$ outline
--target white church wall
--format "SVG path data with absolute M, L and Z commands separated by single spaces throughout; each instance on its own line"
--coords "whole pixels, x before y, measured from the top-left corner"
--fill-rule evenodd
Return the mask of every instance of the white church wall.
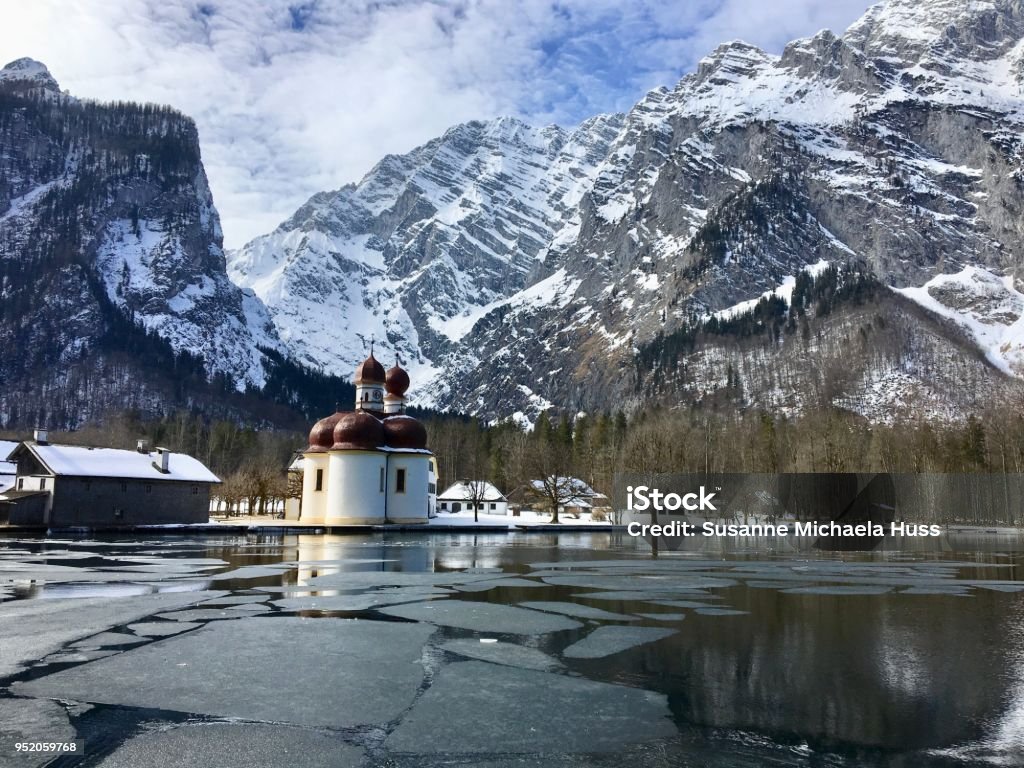
M 329 483 L 328 455 L 321 453 L 310 453 L 305 456 L 305 470 L 303 474 L 303 484 L 301 518 L 301 522 L 321 523 L 325 521 Z M 320 489 L 316 490 L 319 476 Z
M 427 521 L 429 500 L 428 487 L 430 480 L 430 462 L 428 456 L 420 454 L 392 454 L 389 461 L 387 515 L 390 521 L 402 523 L 421 523 Z M 405 470 L 405 492 L 397 492 L 397 483 L 398 475 L 401 470 Z
M 384 522 L 383 493 L 380 487 L 380 471 L 385 465 L 385 454 L 376 452 L 350 451 L 340 451 L 329 454 L 329 473 L 331 480 L 327 498 L 326 524 L 377 524 Z

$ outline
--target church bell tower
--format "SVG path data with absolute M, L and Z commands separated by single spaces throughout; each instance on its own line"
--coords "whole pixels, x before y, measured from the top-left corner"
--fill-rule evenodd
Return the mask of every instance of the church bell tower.
M 381 363 L 376 360 L 373 354 L 372 343 L 369 356 L 356 368 L 354 381 L 356 388 L 356 398 L 355 409 L 367 411 L 377 414 L 383 414 L 386 378 L 385 371 Z

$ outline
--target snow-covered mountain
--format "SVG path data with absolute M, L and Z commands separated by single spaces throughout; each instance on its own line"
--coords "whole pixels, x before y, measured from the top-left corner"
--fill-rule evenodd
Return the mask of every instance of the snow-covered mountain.
M 955 419 L 1002 398 L 1021 396 L 1024 359 L 1024 7 L 1021 0 L 892 0 L 873 7 L 841 37 L 827 31 L 792 43 L 777 57 L 740 41 L 722 44 L 674 87 L 652 90 L 625 114 L 595 116 L 572 131 L 505 118 L 459 125 L 406 155 L 385 157 L 358 183 L 315 195 L 275 231 L 226 256 L 192 121 L 167 107 L 81 102 L 62 91 L 42 63 L 21 59 L 0 70 L 0 423 L 71 424 L 119 407 L 160 412 L 168 403 L 210 409 L 179 385 L 188 378 L 216 379 L 202 397 L 258 388 L 295 406 L 308 375 L 292 363 L 347 377 L 373 337 L 380 357 L 398 355 L 413 372 L 415 404 L 528 422 L 543 410 L 609 410 L 645 403 L 765 408 L 785 414 L 832 404 L 880 421 L 905 413 Z
M 0 69 L 0 313 L 0 426 L 33 419 L 68 425 L 114 407 L 160 408 L 169 399 L 157 383 L 204 364 L 204 376 L 221 376 L 229 388 L 263 387 L 267 380 L 266 362 L 259 348 L 277 349 L 280 345 L 265 308 L 255 295 L 234 285 L 226 275 L 220 224 L 200 158 L 197 132 L 192 120 L 168 108 L 124 103 L 106 105 L 80 101 L 62 92 L 43 64 L 23 58 Z M 178 356 L 174 371 L 146 370 L 146 364 Z
M 532 285 L 541 273 L 549 251 L 573 243 L 580 227 L 580 201 L 593 187 L 594 177 L 622 123 L 621 115 L 595 117 L 570 134 L 556 126 L 537 129 L 511 118 L 460 125 L 408 155 L 385 157 L 359 184 L 316 195 L 273 233 L 255 240 L 230 258 L 229 273 L 238 284 L 255 291 L 270 309 L 274 323 L 292 355 L 309 365 L 348 373 L 374 337 L 385 350 L 401 354 L 407 363 L 429 375 L 459 337 L 460 320 L 469 308 L 486 307 Z
M 627 114 L 594 117 L 572 132 L 505 119 L 461 125 L 405 156 L 384 158 L 360 183 L 317 195 L 274 232 L 229 255 L 229 275 L 263 299 L 286 347 L 300 360 L 333 371 L 348 371 L 372 334 L 381 346 L 414 362 L 431 383 L 419 389 L 420 402 L 499 418 L 515 413 L 529 419 L 545 408 L 607 409 L 654 397 L 673 403 L 703 399 L 724 385 L 727 365 L 750 380 L 739 399 L 745 404 L 801 406 L 800 388 L 827 368 L 826 350 L 840 349 L 865 312 L 898 325 L 888 333 L 905 341 L 850 361 L 846 383 L 830 402 L 876 415 L 880 380 L 890 401 L 910 403 L 924 391 L 935 413 L 960 414 L 1009 386 L 1018 374 L 1014 336 L 1024 237 L 1024 13 L 1020 0 L 891 0 L 873 7 L 841 37 L 827 31 L 789 44 L 779 57 L 738 41 L 720 46 L 674 88 L 651 91 Z M 751 345 L 706 336 L 669 375 L 665 338 L 677 338 L 702 318 L 775 290 L 820 263 L 860 266 L 894 289 L 872 294 L 871 307 L 800 315 L 811 329 Z M 979 331 L 978 305 L 963 299 L 933 304 L 951 281 L 987 296 L 1002 285 L 1000 330 Z M 780 382 L 756 373 L 775 356 L 801 362 L 808 374 Z M 720 372 L 709 378 L 703 360 L 710 354 Z

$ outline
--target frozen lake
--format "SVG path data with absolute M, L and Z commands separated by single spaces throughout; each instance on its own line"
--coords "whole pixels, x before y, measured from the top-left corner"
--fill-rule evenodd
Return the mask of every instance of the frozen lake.
M 786 540 L 751 542 L 694 541 L 693 548 L 652 556 L 645 543 L 617 533 L 451 535 L 173 537 L 88 539 L 0 538 L 0 766 L 43 766 L 53 758 L 14 753 L 15 742 L 85 740 L 86 757 L 60 757 L 52 765 L 125 766 L 381 766 L 427 768 L 446 766 L 925 766 L 1024 764 L 1024 550 L 1018 537 L 946 537 L 921 541 L 914 549 L 842 554 L 793 549 Z

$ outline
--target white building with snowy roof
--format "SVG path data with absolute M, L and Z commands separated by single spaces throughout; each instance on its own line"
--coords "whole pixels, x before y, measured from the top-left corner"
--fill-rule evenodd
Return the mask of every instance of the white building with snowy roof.
M 437 500 L 439 511 L 453 513 L 464 511 L 473 512 L 474 501 L 479 507 L 478 512 L 497 515 L 506 515 L 508 511 L 508 500 L 497 487 L 487 481 L 460 480 L 450 486 L 439 495 Z
M 14 487 L 16 480 L 16 466 L 13 462 L 9 462 L 4 459 L 9 455 L 19 443 L 12 441 L 0 440 L 0 498 L 7 491 Z
M 2 502 L 9 524 L 54 527 L 107 527 L 208 522 L 210 487 L 221 481 L 202 462 L 190 456 L 160 448 L 150 451 L 142 441 L 135 450 L 50 444 L 45 431 L 37 430 L 34 440 L 17 444 L 5 458 L 17 468 L 14 488 L 6 493 Z

